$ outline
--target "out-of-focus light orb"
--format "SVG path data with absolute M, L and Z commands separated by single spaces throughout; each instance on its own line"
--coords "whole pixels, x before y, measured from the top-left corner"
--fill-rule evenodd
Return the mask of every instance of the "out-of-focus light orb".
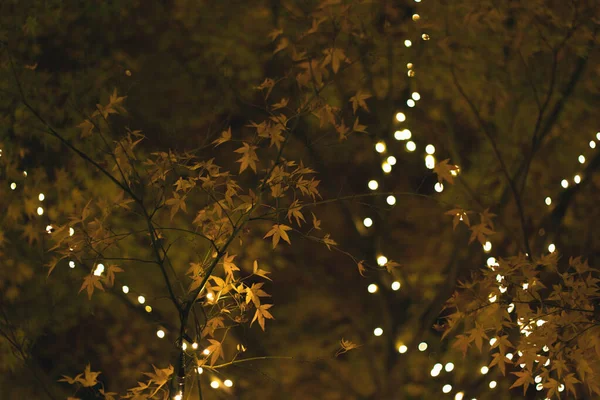
M 382 163 L 382 169 L 384 173 L 390 173 L 392 169 L 392 167 L 387 161 Z
M 549 197 L 546 197 L 545 200 L 545 204 L 549 206 L 550 204 L 551 206 L 552 201 L 553 200 Z
M 10 185 L 11 190 L 15 190 L 17 186 L 18 185 L 14 182 L 13 181 Z
M 363 220 L 363 223 L 366 228 L 367 227 L 371 227 L 373 224 L 373 220 L 370 218 L 368 217 Z
M 428 344 L 425 342 L 420 342 L 418 346 L 418 350 L 422 352 L 426 350 L 428 348 Z
M 40 201 L 44 201 L 45 197 L 44 193 L 40 193 L 38 196 L 38 200 Z
M 485 374 L 484 375 L 488 373 L 489 372 L 489 368 L 486 366 L 482 366 L 480 370 L 481 374 Z
M 383 334 L 383 329 L 379 327 L 378 327 L 376 328 L 375 328 L 373 332 L 375 336 L 379 337 L 380 336 Z
M 218 381 L 214 380 L 212 382 L 211 380 L 210 386 L 214 389 L 220 388 L 219 387 L 220 385 Z
M 202 367 L 198 367 L 197 369 L 197 373 L 200 374 L 204 373 L 203 372 L 203 368 Z
M 444 385 L 442 389 L 443 393 L 448 393 L 452 390 L 452 386 L 449 384 L 445 384 L 447 385 Z
M 397 159 L 393 156 L 389 156 L 387 159 L 387 163 L 393 166 L 394 165 L 397 163 Z
M 419 101 L 421 98 L 420 94 L 417 92 L 413 92 L 411 95 L 412 99 L 416 101 Z
M 385 143 L 380 141 L 376 143 L 375 148 L 378 153 L 382 153 L 385 152 L 386 148 L 386 147 Z
M 378 187 L 378 182 L 375 180 L 370 180 L 368 183 L 368 188 L 371 190 L 376 190 Z
M 438 182 L 436 182 L 434 186 L 435 191 L 439 193 L 441 193 L 444 189 L 444 187 L 442 183 Z
M 390 205 L 394 205 L 396 203 L 396 199 L 395 196 L 391 195 L 386 198 L 386 202 Z
M 430 375 L 433 377 L 435 377 L 439 376 L 439 375 L 441 371 L 442 370 L 434 368 L 430 371 Z
M 122 288 L 123 293 L 127 294 L 129 291 L 129 287 L 125 285 Z
M 414 100 L 412 99 L 408 99 L 406 103 L 407 103 L 407 106 L 412 108 L 415 107 L 416 104 Z
M 233 386 L 233 382 L 229 379 L 227 379 L 223 382 L 226 387 L 231 387 Z
M 497 385 L 497 382 L 495 381 L 490 381 L 489 386 L 490 389 L 494 389 Z
M 405 39 L 404 44 L 406 47 L 410 47 L 412 46 L 412 42 L 410 40 L 406 40 Z
M 489 257 L 487 260 L 487 265 L 488 267 L 492 267 L 498 265 L 496 259 L 493 257 Z
M 464 396 L 464 392 L 459 392 L 455 394 L 455 398 L 453 399 L 458 400 L 463 400 Z
M 578 159 L 579 163 L 584 164 L 586 160 L 585 156 L 583 155 L 579 155 Z
M 454 364 L 452 362 L 448 362 L 444 367 L 445 371 L 447 372 L 451 372 L 454 368 Z
M 69 261 L 69 267 L 73 269 L 76 266 L 74 261 Z
M 573 179 L 576 184 L 579 184 L 581 181 L 581 177 L 578 173 L 577 175 L 575 175 Z
M 398 349 L 399 353 L 403 354 L 406 353 L 408 349 L 406 345 L 400 345 Z
M 369 293 L 376 293 L 378 290 L 378 286 L 375 284 L 373 283 L 367 286 L 369 287 L 367 288 Z
M 568 189 L 568 185 L 569 185 L 567 180 L 565 179 L 564 178 L 561 182 L 561 186 L 566 189 L 567 187 Z
M 377 262 L 379 266 L 384 266 L 388 261 L 387 257 L 381 255 L 377 257 Z
M 487 241 L 486 242 L 483 246 L 483 250 L 486 252 L 487 252 L 491 251 L 492 247 L 492 246 L 491 242 Z
M 45 210 L 41 207 L 38 207 L 37 210 L 37 214 L 41 216 L 42 214 L 43 216 L 44 211 Z
M 395 117 L 398 122 L 404 122 L 406 119 L 406 115 L 404 113 L 400 112 L 399 112 L 397 113 L 396 113 Z
M 152 307 L 148 305 L 146 306 L 145 307 L 145 311 L 148 313 L 152 312 Z
M 593 140 L 589 142 L 589 147 L 593 149 L 597 147 L 596 146 L 595 140 L 594 142 Z
M 428 34 L 424 33 L 421 36 L 424 41 L 426 41 L 430 40 L 430 36 Z
M 139 297 L 138 295 L 138 301 L 140 304 L 144 304 L 146 300 L 144 296 L 140 295 Z
M 435 153 L 435 146 L 431 144 L 428 144 L 425 148 L 426 153 L 432 155 Z
M 164 330 L 160 329 L 156 332 L 156 333 L 159 338 L 163 338 L 165 337 L 165 333 Z
M 494 346 L 494 345 L 497 341 L 498 340 L 494 337 L 492 337 L 489 342 L 490 346 Z
M 391 289 L 395 291 L 399 290 L 401 287 L 401 283 L 398 281 L 394 281 L 391 285 Z
M 433 169 L 435 166 L 435 158 L 433 155 L 429 154 L 425 157 L 425 162 L 426 168 L 431 169 Z
M 556 248 L 556 247 L 552 242 L 548 247 L 548 251 L 551 253 L 555 252 Z
M 419 14 L 413 14 L 412 19 L 412 20 L 416 22 L 419 21 L 420 17 Z

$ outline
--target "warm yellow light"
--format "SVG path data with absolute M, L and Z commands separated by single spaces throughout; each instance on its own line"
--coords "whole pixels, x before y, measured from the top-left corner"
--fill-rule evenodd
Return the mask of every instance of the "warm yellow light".
M 420 342 L 418 346 L 418 350 L 422 352 L 426 350 L 428 347 L 427 343 L 425 342 Z
M 233 382 L 229 379 L 227 379 L 223 382 L 226 387 L 231 387 L 233 386 Z
M 487 266 L 491 268 L 492 267 L 498 265 L 496 259 L 493 257 L 489 257 L 487 260 Z
M 376 293 L 378 290 L 378 286 L 376 284 L 372 283 L 373 284 L 368 285 L 368 292 L 371 293 Z
M 480 370 L 481 374 L 485 374 L 484 375 L 488 373 L 489 372 L 489 368 L 486 366 L 482 366 Z
M 366 228 L 367 227 L 371 227 L 373 224 L 373 220 L 370 218 L 368 217 L 363 220 L 363 223 Z
M 494 345 L 497 341 L 498 340 L 494 337 L 492 337 L 489 342 L 490 346 L 494 346 Z
M 397 140 L 406 140 L 410 139 L 412 135 L 411 131 L 407 129 L 404 129 L 400 131 L 396 131 L 394 134 L 394 138 Z
M 459 392 L 455 394 L 455 398 L 453 399 L 458 400 L 463 400 L 464 394 L 464 392 Z
M 69 261 L 69 267 L 73 269 L 74 267 L 75 269 L 75 262 L 73 261 Z
M 212 291 L 208 291 L 206 297 L 209 301 L 213 301 L 214 299 L 214 293 Z
M 53 229 L 52 225 L 47 225 L 46 228 L 46 232 L 49 234 L 51 234 L 53 230 Z
M 512 353 L 507 353 L 505 356 L 507 359 L 512 360 L 514 356 Z
M 382 335 L 383 333 L 383 329 L 379 327 L 377 327 L 376 329 L 375 327 L 373 334 L 374 332 L 374 335 L 378 337 Z
M 129 291 L 129 287 L 124 285 L 122 288 L 123 293 L 127 294 Z
M 11 190 L 15 190 L 17 186 L 18 185 L 14 182 L 13 181 L 10 185 Z
M 444 187 L 442 183 L 438 182 L 436 182 L 434 186 L 435 191 L 439 193 L 443 191 Z
M 23 171 L 23 174 L 26 178 L 28 175 L 27 171 Z
M 387 161 L 382 163 L 382 169 L 384 173 L 390 173 L 392 169 L 392 167 Z
M 44 211 L 45 210 L 41 207 L 38 207 L 37 210 L 37 214 L 41 216 L 42 214 L 43 216 Z
M 384 142 L 381 141 L 376 143 L 375 148 L 378 153 L 381 153 L 385 152 L 386 148 L 386 146 Z
M 489 388 L 492 389 L 493 389 L 497 386 L 497 382 L 495 381 L 491 381 L 489 384 Z
M 183 394 L 184 393 L 180 392 L 174 396 L 173 399 L 174 400 L 183 400 Z
M 413 71 L 412 69 L 407 72 L 408 77 L 414 77 L 415 75 L 414 69 Z
M 38 196 L 39 201 L 44 201 L 45 197 L 44 193 L 40 193 Z
M 546 197 L 545 200 L 545 204 L 549 206 L 550 204 L 551 206 L 552 201 L 553 200 L 549 197 Z
M 105 269 L 105 267 L 103 264 L 99 263 L 96 267 L 93 273 L 96 276 L 101 276 Z
M 451 372 L 454 368 L 454 364 L 452 362 L 448 362 L 444 367 L 445 371 L 447 372 Z
M 203 352 L 204 355 L 208 355 L 210 354 L 210 350 L 208 349 L 204 349 Z
M 396 291 L 400 289 L 401 287 L 401 283 L 398 281 L 394 281 L 391 286 L 392 290 Z
M 452 390 L 452 386 L 449 384 L 445 384 L 447 385 L 444 385 L 442 389 L 443 393 L 448 393 Z
M 565 179 L 564 178 L 561 182 L 561 186 L 566 189 L 568 186 L 568 181 Z
M 203 368 L 202 367 L 198 367 L 197 369 L 197 373 L 200 374 L 204 373 L 203 372 Z
M 428 144 L 425 148 L 426 153 L 432 155 L 435 153 L 435 146 L 431 144 Z
M 414 100 L 412 99 L 408 99 L 406 103 L 407 103 L 407 106 L 412 108 L 415 107 L 416 104 Z
M 378 187 L 378 182 L 375 180 L 370 180 L 368 183 L 368 188 L 371 190 L 376 190 Z
M 404 44 L 406 47 L 411 47 L 412 43 L 410 40 L 406 40 L 405 39 Z
M 148 305 L 146 306 L 145 307 L 145 311 L 149 313 L 152 312 L 152 307 Z
M 406 345 L 400 345 L 398 349 L 399 353 L 403 354 L 406 353 L 408 349 Z
M 589 147 L 593 149 L 597 147 L 596 146 L 595 140 L 594 142 L 593 140 L 589 142 Z
M 384 266 L 388 261 L 387 257 L 383 256 L 385 255 L 381 255 L 377 257 L 377 262 L 379 266 Z
M 396 198 L 392 195 L 391 195 L 386 198 L 386 202 L 390 205 L 394 205 L 396 202 Z
M 584 164 L 586 160 L 584 155 L 579 155 L 578 159 L 579 163 Z
M 430 371 L 430 375 L 433 377 L 435 377 L 439 376 L 441 370 L 439 369 L 434 368 Z
M 433 169 L 435 166 L 435 158 L 433 155 L 429 154 L 425 157 L 425 164 L 428 169 Z
M 187 348 L 187 343 L 184 342 L 182 345 L 182 349 L 184 352 Z
M 407 63 L 407 69 L 412 69 L 413 67 L 413 63 Z
M 537 383 L 541 383 L 542 382 L 542 378 L 541 375 L 537 375 L 534 380 L 536 384 Z
M 415 22 L 419 20 L 420 18 L 419 14 L 413 14 L 412 18 Z
M 144 296 L 140 295 L 139 297 L 138 295 L 138 302 L 141 304 L 145 303 L 146 300 Z
M 492 246 L 491 242 L 487 241 L 486 242 L 483 246 L 483 250 L 486 252 L 487 252 L 491 251 L 492 247 Z
M 219 387 L 220 385 L 218 381 L 214 380 L 212 382 L 211 380 L 210 386 L 214 389 L 220 388 Z
M 578 184 L 581 182 L 581 176 L 577 174 L 577 175 L 574 176 L 574 181 L 577 185 Z
M 396 120 L 399 122 L 404 122 L 406 119 L 405 113 L 399 112 L 395 115 Z
M 192 347 L 195 351 L 198 347 L 199 346 L 197 342 L 195 342 L 192 344 Z
M 537 385 L 536 383 L 536 390 L 538 391 L 542 391 L 543 389 L 543 385 L 542 383 L 538 383 Z
M 551 254 L 552 253 L 556 250 L 556 246 L 552 243 L 548 246 L 548 250 Z
M 392 166 L 396 164 L 397 162 L 396 158 L 394 156 L 390 156 L 387 158 L 387 162 L 391 165 L 392 165 Z
M 412 152 L 416 150 L 416 145 L 413 141 L 409 141 L 406 143 L 406 147 L 407 151 Z
M 424 33 L 425 34 L 421 34 L 423 35 L 421 36 L 423 40 L 427 41 L 430 40 L 430 36 L 428 34 Z
M 597 132 L 596 137 L 597 140 L 600 140 L 600 132 Z
M 69 236 L 73 236 L 75 232 L 74 228 L 70 227 L 69 230 Z
M 416 101 L 419 101 L 421 98 L 420 94 L 417 92 L 413 92 L 411 95 L 412 99 Z
M 159 338 L 163 338 L 165 337 L 165 333 L 164 330 L 161 329 L 156 332 L 156 333 Z
M 514 303 L 510 303 L 508 307 L 507 306 L 507 311 L 508 313 L 512 313 L 512 310 L 513 312 L 515 307 Z

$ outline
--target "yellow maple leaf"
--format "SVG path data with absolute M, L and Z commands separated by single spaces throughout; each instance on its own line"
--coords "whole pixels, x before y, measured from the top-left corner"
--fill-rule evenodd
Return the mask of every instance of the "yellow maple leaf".
M 454 178 L 451 171 L 455 171 L 459 168 L 455 165 L 448 164 L 449 158 L 444 160 L 439 162 L 435 165 L 433 170 L 438 176 L 438 182 L 441 183 L 445 180 L 452 185 L 454 182 Z
M 94 291 L 94 288 L 97 288 L 103 291 L 104 291 L 104 289 L 100 281 L 101 276 L 97 276 L 93 274 L 90 274 L 84 278 L 84 281 L 78 293 L 80 293 L 83 289 L 87 289 L 88 298 L 91 299 L 92 295 Z
M 263 331 L 265 330 L 265 319 L 275 319 L 269 311 L 266 311 L 274 305 L 272 304 L 262 304 L 257 308 L 254 316 L 252 321 L 251 322 L 251 326 L 257 319 L 260 326 Z
M 221 136 L 217 139 L 212 142 L 215 146 L 216 147 L 230 140 L 232 136 L 231 127 L 229 127 L 228 130 L 222 131 Z
M 362 90 L 358 90 L 355 95 L 351 97 L 349 101 L 352 103 L 353 113 L 355 114 L 359 107 L 364 109 L 364 110 L 368 112 L 370 111 L 365 101 L 366 100 L 373 96 L 368 92 L 363 92 Z
M 267 232 L 263 238 L 264 239 L 268 237 L 272 237 L 273 248 L 275 248 L 279 242 L 280 238 L 287 242 L 288 244 L 292 244 L 286 231 L 292 230 L 292 228 L 286 225 L 282 224 L 274 224 L 269 232 Z
M 234 151 L 237 153 L 243 154 L 241 158 L 236 161 L 240 163 L 240 168 L 239 172 L 240 174 L 249 167 L 256 173 L 257 169 L 256 161 L 259 161 L 258 157 L 255 152 L 256 146 L 252 146 L 245 142 L 244 142 L 242 147 Z

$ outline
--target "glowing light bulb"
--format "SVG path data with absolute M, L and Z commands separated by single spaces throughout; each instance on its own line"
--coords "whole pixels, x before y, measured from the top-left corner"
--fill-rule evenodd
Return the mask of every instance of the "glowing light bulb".
M 140 304 L 144 304 L 146 300 L 144 296 L 140 295 L 139 297 L 138 295 L 138 301 Z
M 437 377 L 440 373 L 440 369 L 433 368 L 430 372 L 430 375 L 433 377 Z
M 368 183 L 368 188 L 371 190 L 376 190 L 378 187 L 378 182 L 375 180 L 370 180 Z
M 434 186 L 435 191 L 439 193 L 443 191 L 444 187 L 442 183 L 438 182 L 436 182 Z
M 513 358 L 513 354 L 511 353 L 507 353 L 505 356 L 507 359 L 512 360 Z
M 586 160 L 584 155 L 579 155 L 578 159 L 579 163 L 584 164 Z
M 406 345 L 400 345 L 398 349 L 399 353 L 403 354 L 406 353 L 408 349 Z
M 447 385 L 444 385 L 442 389 L 443 393 L 448 393 L 452 390 L 452 386 L 449 384 L 445 384 Z
M 208 355 L 210 354 L 210 350 L 208 349 L 204 349 L 203 352 L 204 355 Z
M 413 63 L 407 63 L 407 69 L 412 69 L 413 67 Z
M 52 233 L 53 229 L 52 225 L 47 225 L 46 230 L 47 233 L 50 234 Z
M 220 385 L 218 381 L 214 380 L 212 382 L 211 380 L 210 386 L 214 389 L 218 389 Z
M 231 387 L 233 386 L 233 382 L 229 379 L 227 379 L 223 382 L 226 387 Z
M 387 257 L 381 255 L 377 257 L 377 262 L 379 266 L 384 266 L 388 261 Z
M 398 122 L 403 122 L 407 119 L 404 113 L 400 112 L 397 113 L 396 113 L 395 117 Z
M 539 391 L 543 390 L 543 385 L 542 383 L 538 383 L 537 385 L 536 383 L 536 390 Z
M 452 362 L 448 362 L 444 367 L 445 371 L 447 372 L 451 372 L 454 368 L 454 364 Z
M 553 200 L 549 197 L 546 197 L 545 200 L 545 204 L 549 206 L 550 204 L 551 206 L 552 201 Z
M 411 131 L 407 129 L 400 130 L 396 131 L 395 130 L 394 137 L 395 139 L 400 141 L 401 140 L 406 140 L 410 139 L 412 135 Z
M 376 329 L 375 327 L 373 334 L 374 332 L 374 335 L 378 337 L 382 335 L 383 333 L 383 329 L 379 327 L 377 327 Z
M 405 39 L 404 44 L 406 47 L 410 47 L 412 46 L 412 42 L 410 40 L 406 40 Z
M 537 383 L 541 383 L 542 382 L 542 378 L 541 375 L 537 375 L 534 380 L 536 384 Z
M 384 173 L 390 173 L 392 169 L 392 166 L 387 162 L 383 162 L 382 165 L 382 169 Z
M 556 247 L 552 242 L 548 247 L 548 251 L 551 253 L 555 252 L 556 248 Z
M 145 307 L 145 311 L 148 313 L 152 312 L 152 307 L 148 305 L 146 306 Z
M 391 285 L 391 289 L 395 291 L 399 290 L 401 287 L 401 283 L 398 281 L 394 281 Z
M 455 398 L 453 399 L 458 400 L 463 400 L 464 394 L 464 392 L 459 392 L 455 394 Z
M 364 226 L 367 227 L 371 227 L 373 225 L 373 221 L 372 219 L 367 217 L 363 221 Z
M 408 99 L 406 103 L 407 103 L 407 106 L 413 108 L 411 107 L 415 107 L 416 103 L 415 102 L 413 99 Z
M 367 286 L 369 287 L 367 288 L 369 293 L 376 293 L 378 290 L 378 286 L 375 284 L 373 283 Z
M 486 366 L 482 366 L 480 370 L 481 374 L 485 374 L 484 375 L 488 373 L 489 372 L 489 368 Z
M 187 348 L 187 344 L 184 342 L 182 345 L 182 349 L 184 352 Z
M 17 186 L 18 185 L 14 182 L 13 181 L 10 185 L 11 190 L 15 190 Z
M 392 166 L 396 164 L 397 162 L 396 158 L 393 156 L 389 156 L 387 159 L 388 164 L 392 165 Z
M 73 236 L 75 234 L 75 230 L 71 227 L 70 229 L 69 227 L 69 236 Z
M 435 153 L 435 146 L 431 144 L 428 144 L 425 148 L 426 153 L 432 155 Z
M 192 347 L 195 351 L 198 347 L 198 344 L 199 343 L 195 342 L 192 344 Z
M 45 210 L 41 207 L 38 207 L 37 209 L 37 213 L 39 216 L 43 215 L 44 211 Z
M 76 266 L 74 261 L 69 261 L 69 267 L 72 269 L 76 267 L 74 266 Z
M 122 288 L 123 293 L 127 294 L 129 291 L 129 287 L 125 285 Z
M 164 330 L 160 329 L 156 332 L 156 333 L 158 337 L 162 339 L 163 338 L 165 337 L 165 333 Z
M 493 257 L 489 257 L 487 260 L 487 265 L 488 267 L 492 267 L 498 265 L 496 259 Z
M 100 263 L 99 265 L 98 263 L 93 273 L 96 276 L 101 276 L 105 269 L 105 267 L 104 265 Z
M 578 184 L 581 182 L 581 176 L 577 174 L 578 175 L 573 176 L 575 177 L 573 178 L 575 183 Z
M 418 350 L 422 352 L 426 350 L 428 348 L 428 344 L 425 342 L 420 342 L 418 346 Z
M 412 18 L 413 20 L 413 21 L 417 22 L 420 18 L 419 14 L 413 14 Z
M 589 142 L 589 147 L 593 149 L 597 147 L 596 146 L 595 140 L 594 142 L 593 140 Z
M 386 148 L 386 147 L 385 143 L 380 141 L 376 143 L 375 148 L 378 153 L 382 153 L 385 152 Z
M 197 373 L 200 374 L 204 373 L 203 372 L 203 368 L 202 367 L 198 367 L 197 369 Z
M 435 166 L 435 159 L 433 155 L 429 154 L 425 157 L 425 162 L 426 168 L 431 169 L 433 169 Z
M 420 94 L 417 92 L 413 92 L 411 95 L 412 99 L 416 101 L 419 101 L 421 98 Z
M 392 195 L 391 195 L 386 198 L 386 200 L 387 204 L 392 205 L 394 205 L 396 202 L 396 198 Z
M 489 384 L 489 388 L 492 389 L 493 389 L 497 386 L 497 382 L 495 381 L 491 381 Z
M 23 171 L 23 174 L 26 178 L 28 176 L 27 171 Z
M 486 252 L 487 252 L 491 251 L 492 247 L 492 246 L 491 242 L 487 241 L 486 242 L 483 246 L 483 250 Z
M 414 77 L 415 75 L 414 69 L 413 71 L 412 69 L 407 72 L 408 77 Z
M 40 193 L 38 196 L 39 201 L 44 201 L 45 197 L 44 193 Z
M 497 301 L 497 295 L 493 294 L 490 294 L 489 299 L 488 299 L 490 303 L 493 303 Z
M 425 34 L 421 34 L 423 35 L 421 36 L 424 41 L 426 41 L 430 40 L 430 36 L 428 34 L 424 33 Z
M 566 189 L 568 186 L 569 185 L 567 180 L 565 179 L 564 178 L 561 182 L 561 186 Z
M 174 400 L 183 400 L 183 396 L 182 392 L 180 392 L 174 396 L 173 399 Z
M 494 337 L 492 337 L 489 342 L 490 346 L 494 346 L 494 345 L 497 341 L 498 340 Z

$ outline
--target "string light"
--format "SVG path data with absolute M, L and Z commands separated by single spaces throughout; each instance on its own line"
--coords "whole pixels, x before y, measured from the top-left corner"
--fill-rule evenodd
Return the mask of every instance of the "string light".
M 369 285 L 367 289 L 369 293 L 376 293 L 378 290 L 378 286 L 375 284 L 373 283 Z
M 584 164 L 586 160 L 584 155 L 579 155 L 578 159 L 579 163 Z
M 491 251 L 492 247 L 492 246 L 491 242 L 487 241 L 486 242 L 483 246 L 482 245 L 484 251 L 487 252 Z
M 75 262 L 73 261 L 69 261 L 69 266 L 71 269 L 75 268 Z
M 370 180 L 368 183 L 368 188 L 371 190 L 377 190 L 378 186 L 378 182 L 375 180 Z
M 98 263 L 93 273 L 96 276 L 101 276 L 105 269 L 105 267 L 102 263 Z
M 412 107 L 411 108 L 415 107 L 416 103 L 415 102 L 413 99 L 408 99 L 406 103 L 407 103 L 408 107 Z
M 220 385 L 218 381 L 214 380 L 212 382 L 211 380 L 210 386 L 214 389 L 218 389 Z
M 425 164 L 428 169 L 433 169 L 435 166 L 435 158 L 433 155 L 429 154 L 425 157 Z
M 44 211 L 45 210 L 41 207 L 38 207 L 37 209 L 37 213 L 39 216 L 43 215 Z
M 433 377 L 437 377 L 440 373 L 441 371 L 441 369 L 439 369 L 434 366 L 434 368 L 430 371 L 430 375 Z
M 387 204 L 392 205 L 393 205 L 396 203 L 396 199 L 395 196 L 391 195 L 386 198 L 386 200 Z
M 401 283 L 398 281 L 394 281 L 391 285 L 391 289 L 395 291 L 399 290 L 401 287 Z
M 184 393 L 180 392 L 174 396 L 173 399 L 174 400 L 183 400 L 183 394 Z
M 373 334 L 374 332 L 374 335 L 378 337 L 382 335 L 383 333 L 383 329 L 379 327 L 377 327 L 376 329 L 375 327 Z
M 38 196 L 39 201 L 44 201 L 45 197 L 44 193 L 40 193 Z
M 425 342 L 420 342 L 418 346 L 418 350 L 422 352 L 426 350 L 428 346 L 429 345 Z
M 378 153 L 381 153 L 385 152 L 386 148 L 386 146 L 384 142 L 381 141 L 376 143 L 375 148 Z
M 548 250 L 550 253 L 554 253 L 556 249 L 556 246 L 552 243 L 548 246 Z
M 443 191 L 444 187 L 442 183 L 438 182 L 436 182 L 434 186 L 435 191 L 439 193 Z
M 452 390 L 452 386 L 449 384 L 445 384 L 447 385 L 444 385 L 442 389 L 443 393 L 448 393 Z
M 399 112 L 397 113 L 396 113 L 395 117 L 398 122 L 404 122 L 406 119 L 406 115 L 404 113 L 400 112 Z
M 407 63 L 407 69 L 412 69 L 413 68 L 413 64 L 411 63 Z
M 373 221 L 372 219 L 367 217 L 363 221 L 364 226 L 367 227 L 367 228 L 372 226 L 373 225 Z
M 574 176 L 574 181 L 577 185 L 578 184 L 581 182 L 581 176 L 577 174 L 577 175 Z
M 426 153 L 430 155 L 433 155 L 435 152 L 435 146 L 431 144 L 428 144 L 425 149 Z
M 415 22 L 419 20 L 420 18 L 419 14 L 413 14 L 412 18 Z
M 482 366 L 480 370 L 481 374 L 485 375 L 486 374 L 489 372 L 489 368 L 486 366 Z
M 428 34 L 424 33 L 425 34 L 421 34 L 423 35 L 421 36 L 424 41 L 426 41 L 430 40 L 430 36 Z
M 392 169 L 392 166 L 387 162 L 383 162 L 382 165 L 382 169 L 384 173 L 390 173 Z
M 492 337 L 489 342 L 490 346 L 494 346 L 494 345 L 497 341 L 498 340 L 494 337 Z
M 597 132 L 596 137 L 596 139 L 600 141 L 600 132 Z
M 53 230 L 53 229 L 52 225 L 47 225 L 46 228 L 46 232 L 49 234 L 51 234 Z
M 197 342 L 195 342 L 192 344 L 192 347 L 195 351 L 198 347 L 199 346 Z
M 596 147 L 596 145 L 595 140 L 594 142 L 593 140 L 589 142 L 589 147 L 593 149 L 597 148 Z
M 404 129 L 400 131 L 396 131 L 394 134 L 394 138 L 397 140 L 407 140 L 411 138 L 412 134 L 412 132 L 408 129 Z
M 493 389 L 497 386 L 497 382 L 495 381 L 491 381 L 489 384 L 489 388 L 492 389 Z
M 164 330 L 160 329 L 156 332 L 156 335 L 161 339 L 165 337 L 165 333 Z
M 553 200 L 549 197 L 546 197 L 545 200 L 545 204 L 549 206 L 550 204 L 551 206 L 552 201 Z
M 406 353 L 408 349 L 406 345 L 400 345 L 398 349 L 399 353 L 403 354 Z
M 139 297 L 138 295 L 138 301 L 140 304 L 144 304 L 146 300 L 144 296 L 140 295 Z
M 393 156 L 389 156 L 387 159 L 387 163 L 393 166 L 394 165 L 398 162 L 397 161 L 395 157 Z
M 413 71 L 412 69 L 407 72 L 408 77 L 414 77 L 415 75 L 414 69 Z
M 203 352 L 204 355 L 208 355 L 210 354 L 210 350 L 206 349 L 204 349 Z
M 233 382 L 229 379 L 227 379 L 223 382 L 226 387 L 231 387 L 233 386 Z
M 202 367 L 198 367 L 197 369 L 197 373 L 200 374 L 204 373 L 203 372 L 203 368 Z
M 487 260 L 487 265 L 488 267 L 492 267 L 497 265 L 497 262 L 495 258 L 493 257 L 489 257 Z
M 129 294 L 129 287 L 125 285 L 122 288 L 123 293 L 127 294 L 128 292 Z
M 404 44 L 406 47 L 410 47 L 412 46 L 412 42 L 410 40 L 406 40 L 405 39 Z
M 413 92 L 411 95 L 412 99 L 416 101 L 419 101 L 421 98 L 420 94 L 417 92 Z
M 15 190 L 17 186 L 18 185 L 14 182 L 13 181 L 10 185 L 11 190 Z
M 561 182 L 561 186 L 566 189 L 568 186 L 568 181 L 565 179 L 564 178 Z
M 388 261 L 387 257 L 381 255 L 377 257 L 377 262 L 379 266 L 384 266 Z
M 445 371 L 447 372 L 451 372 L 454 368 L 454 364 L 452 362 L 448 362 L 444 367 Z

